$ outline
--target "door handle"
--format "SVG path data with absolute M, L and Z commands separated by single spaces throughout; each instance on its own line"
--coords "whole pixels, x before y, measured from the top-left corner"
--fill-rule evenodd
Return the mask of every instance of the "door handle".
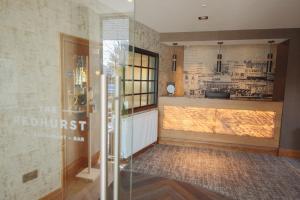
M 120 76 L 116 76 L 115 79 L 115 92 L 114 96 L 115 114 L 115 119 L 114 142 L 114 184 L 113 190 L 114 188 L 114 200 L 118 200 L 119 198 L 119 168 L 120 148 Z
M 107 133 L 108 135 L 107 128 L 107 78 L 105 74 L 102 74 L 100 80 L 100 87 L 101 91 L 100 100 L 100 110 L 101 114 L 100 115 L 101 135 L 101 142 L 100 140 L 101 148 L 100 157 L 101 161 L 100 168 L 100 194 L 101 200 L 106 200 L 107 198 L 108 179 L 107 168 L 108 164 L 107 159 L 108 159 L 107 152 Z

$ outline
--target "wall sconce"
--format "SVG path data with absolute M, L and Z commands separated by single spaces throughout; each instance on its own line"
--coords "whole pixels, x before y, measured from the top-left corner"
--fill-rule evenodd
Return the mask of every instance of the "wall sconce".
M 172 71 L 175 72 L 176 71 L 177 59 L 177 55 L 175 54 L 173 54 L 172 59 Z
M 175 72 L 176 72 L 177 62 L 177 55 L 175 53 L 175 48 L 173 48 L 172 64 L 172 71 Z M 173 43 L 173 46 L 177 46 L 179 44 L 177 43 Z
M 273 45 L 275 41 L 273 40 L 269 41 L 268 40 L 269 46 L 269 52 L 267 56 L 267 66 L 266 73 L 272 73 L 273 63 L 273 56 L 272 47 L 272 43 Z
M 217 56 L 217 71 L 216 69 L 217 73 L 221 73 L 222 71 L 222 57 L 221 50 L 223 42 L 218 42 L 219 48 L 219 50 Z

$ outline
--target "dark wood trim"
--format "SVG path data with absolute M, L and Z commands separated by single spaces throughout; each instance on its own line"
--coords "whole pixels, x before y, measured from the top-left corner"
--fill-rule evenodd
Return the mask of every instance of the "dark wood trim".
M 284 97 L 286 81 L 286 76 L 288 63 L 289 45 L 289 40 L 286 41 L 277 45 L 276 65 L 275 74 L 273 94 L 272 100 L 275 101 L 284 101 Z
M 64 189 L 61 188 L 57 189 L 51 192 L 45 196 L 39 199 L 42 200 L 63 200 L 63 190 Z
M 300 32 L 300 28 L 287 28 L 283 29 L 262 29 L 240 30 L 233 30 L 215 31 L 211 31 L 189 32 L 180 32 L 160 33 L 160 42 L 189 41 L 212 41 L 216 40 L 220 41 L 225 40 L 234 40 L 257 39 L 277 39 L 275 38 L 282 39 L 286 39 L 297 38 Z
M 153 105 L 142 106 L 140 107 L 134 108 L 134 113 L 143 112 L 141 111 L 149 110 L 155 108 L 157 108 L 157 104 L 153 104 Z
M 298 150 L 287 149 L 279 148 L 278 152 L 278 156 L 285 157 L 297 158 L 300 159 L 300 151 Z
M 154 57 L 160 56 L 158 55 L 160 54 L 153 52 L 140 48 L 131 46 L 130 44 L 129 49 L 129 51 L 132 51 L 134 47 L 134 49 L 135 53 L 147 54 Z

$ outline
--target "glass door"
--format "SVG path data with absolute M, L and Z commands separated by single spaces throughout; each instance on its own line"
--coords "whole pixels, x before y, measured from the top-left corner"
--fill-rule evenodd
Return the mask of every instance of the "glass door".
M 133 46 L 134 25 L 134 3 L 126 0 L 46 0 L 40 1 L 30 0 L 0 1 L 0 90 L 1 94 L 0 105 L 0 169 L 0 199 L 7 200 L 15 199 L 26 200 L 48 199 L 69 200 L 84 199 L 89 200 L 100 199 L 131 199 L 131 184 L 130 180 L 131 162 L 132 129 L 128 126 L 126 130 L 121 128 L 124 122 L 128 123 L 130 110 L 126 106 L 132 103 L 130 98 L 124 99 L 120 92 L 122 87 L 121 83 L 124 69 L 128 67 L 130 58 L 129 46 Z M 123 157 L 122 151 L 130 152 Z
M 133 59 L 132 46 L 133 48 L 133 29 L 134 27 L 132 17 L 123 15 L 105 16 L 102 21 L 103 39 L 103 65 L 100 84 L 101 113 L 100 117 L 101 121 L 101 148 L 100 153 L 101 163 L 100 167 L 101 171 L 100 178 L 100 199 L 131 199 L 131 164 L 132 158 L 131 154 L 125 155 L 120 152 L 132 152 L 132 126 L 128 128 L 125 124 L 132 124 L 132 119 L 130 115 L 133 111 L 127 106 L 133 104 L 133 98 L 125 98 L 123 94 L 123 84 L 124 74 L 128 69 L 132 69 Z

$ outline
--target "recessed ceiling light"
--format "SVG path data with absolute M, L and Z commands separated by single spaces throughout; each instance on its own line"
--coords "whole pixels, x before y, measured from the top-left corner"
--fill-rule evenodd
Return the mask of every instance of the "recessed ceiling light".
M 130 1 L 130 3 L 134 1 L 132 0 L 128 0 L 129 3 Z
M 208 16 L 201 16 L 197 18 L 200 20 L 208 20 Z
M 200 6 L 204 7 L 208 6 L 204 3 Z

